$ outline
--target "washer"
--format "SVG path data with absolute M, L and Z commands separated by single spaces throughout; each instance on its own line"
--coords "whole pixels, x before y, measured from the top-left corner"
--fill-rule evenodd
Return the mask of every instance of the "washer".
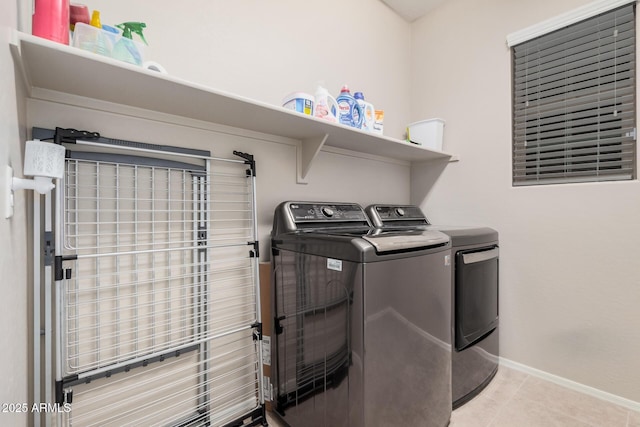
M 499 355 L 499 315 L 498 311 L 499 289 L 499 265 L 498 232 L 490 228 L 484 227 L 477 228 L 469 227 L 431 225 L 419 207 L 411 205 L 372 205 L 367 207 L 366 213 L 375 227 L 385 230 L 402 230 L 409 229 L 438 230 L 450 236 L 452 245 L 452 287 L 453 297 L 452 340 L 454 348 L 452 355 L 452 395 L 453 409 L 461 406 L 482 391 L 490 382 L 497 372 Z
M 354 203 L 284 202 L 275 209 L 272 245 L 274 335 L 272 341 L 272 368 L 273 402 L 275 411 L 290 427 L 337 426 L 363 427 L 392 425 L 442 427 L 448 424 L 451 413 L 451 347 L 450 342 L 451 294 L 450 290 L 451 270 L 446 261 L 451 249 L 449 236 L 436 230 L 414 230 L 390 231 L 373 229 L 362 207 Z

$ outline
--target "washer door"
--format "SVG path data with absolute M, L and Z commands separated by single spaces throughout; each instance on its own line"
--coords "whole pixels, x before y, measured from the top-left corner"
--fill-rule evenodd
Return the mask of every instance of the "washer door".
M 455 291 L 455 346 L 458 351 L 472 345 L 480 340 L 496 328 L 498 324 L 498 278 L 499 248 L 494 246 L 461 251 L 456 253 Z

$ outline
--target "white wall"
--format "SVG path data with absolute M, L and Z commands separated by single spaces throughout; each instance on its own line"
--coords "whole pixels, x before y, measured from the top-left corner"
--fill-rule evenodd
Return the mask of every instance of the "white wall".
M 174 76 L 278 105 L 283 96 L 294 90 L 312 91 L 320 79 L 334 94 L 344 82 L 365 93 L 368 99 L 387 111 L 386 134 L 400 136 L 408 115 L 410 28 L 381 3 L 362 0 L 344 5 L 336 0 L 320 5 L 292 1 L 269 4 L 257 1 L 213 2 L 200 0 L 183 8 L 176 2 L 93 1 L 91 6 L 102 9 L 104 22 L 143 20 L 150 26 L 146 36 L 153 45 L 149 57 L 161 62 Z M 267 259 L 273 209 L 277 203 L 288 199 L 354 201 L 364 205 L 385 200 L 400 203 L 408 203 L 410 171 L 408 163 L 354 155 L 343 150 L 329 149 L 319 154 L 309 175 L 307 185 L 296 185 L 296 142 L 277 137 L 239 131 L 240 136 L 227 129 L 177 118 L 160 117 L 150 113 L 146 119 L 130 117 L 139 113 L 108 105 L 83 108 L 32 100 L 25 106 L 25 94 L 7 47 L 18 20 L 28 29 L 30 7 L 25 0 L 18 0 L 4 9 L 0 22 L 0 41 L 6 46 L 0 55 L 0 138 L 0 167 L 11 164 L 17 176 L 22 176 L 22 144 L 32 126 L 52 127 L 57 126 L 96 130 L 111 137 L 210 149 L 216 156 L 231 157 L 233 149 L 255 154 L 258 164 L 258 188 L 259 228 L 263 261 Z M 2 291 L 0 306 L 0 342 L 5 350 L 0 357 L 0 374 L 3 379 L 0 403 L 29 403 L 31 338 L 29 329 L 30 309 L 29 290 L 32 282 L 31 213 L 30 193 L 21 192 L 16 195 L 16 214 L 10 221 L 0 217 L 0 233 L 6 248 L 0 252 L 0 287 Z M 0 414 L 0 425 L 25 425 L 28 416 Z M 4 168 L 0 180 L 0 210 L 4 212 Z M 359 12 L 368 8 L 365 19 Z
M 345 3 L 337 0 L 319 3 L 293 1 L 267 2 L 255 0 L 236 2 L 199 0 L 181 4 L 173 2 L 110 0 L 96 0 L 88 3 L 90 8 L 100 10 L 103 24 L 142 20 L 148 25 L 144 35 L 150 44 L 147 56 L 163 65 L 173 76 L 262 101 L 279 105 L 283 96 L 295 90 L 314 91 L 316 82 L 320 80 L 335 94 L 346 81 L 352 90 L 361 90 L 377 107 L 385 109 L 385 134 L 400 137 L 409 115 L 409 62 L 411 31 L 406 23 L 380 1 L 360 0 Z M 263 244 L 261 259 L 268 259 L 267 245 L 274 207 L 281 201 L 290 199 L 352 201 L 365 205 L 383 201 L 405 203 L 409 201 L 410 169 L 408 163 L 356 157 L 352 154 L 322 151 L 314 163 L 306 185 L 295 184 L 295 148 L 292 141 L 279 141 L 270 146 L 262 135 L 256 140 L 214 137 L 205 130 L 188 139 L 179 133 L 185 128 L 167 127 L 155 122 L 140 125 L 122 117 L 115 120 L 103 120 L 103 116 L 80 112 L 65 116 L 65 108 L 56 104 L 29 105 L 29 126 L 65 126 L 94 130 L 111 137 L 206 148 L 230 156 L 234 148 L 255 154 L 258 162 L 258 199 L 261 240 Z M 195 129 L 207 128 L 206 124 L 196 123 Z
M 385 110 L 385 135 L 401 137 L 408 117 L 410 92 L 409 78 L 410 26 L 378 0 L 365 0 L 310 2 L 294 0 L 271 1 L 255 0 L 232 1 L 214 0 L 194 0 L 186 2 L 107 0 L 91 0 L 89 7 L 101 11 L 102 22 L 115 24 L 126 21 L 143 21 L 148 25 L 144 35 L 149 43 L 147 58 L 161 63 L 172 75 L 279 106 L 284 96 L 297 90 L 314 94 L 316 82 L 322 81 L 332 94 L 337 95 L 342 85 L 348 84 L 352 92 L 360 91 L 378 108 Z
M 11 165 L 19 175 L 22 170 L 21 138 L 24 131 L 24 96 L 21 84 L 16 85 L 17 78 L 8 45 L 17 22 L 17 7 L 15 2 L 4 2 L 0 16 L 0 77 L 0 148 L 0 236 L 3 246 L 0 250 L 0 346 L 0 376 L 2 383 L 0 390 L 0 404 L 11 403 L 21 404 L 28 402 L 28 368 L 30 337 L 28 326 L 29 313 L 27 299 L 30 283 L 30 243 L 31 237 L 28 225 L 30 206 L 26 199 L 27 192 L 18 192 L 15 199 L 15 216 L 9 220 L 4 218 L 6 188 L 5 169 L 6 165 Z M 27 413 L 0 413 L 0 425 L 20 425 L 27 423 Z
M 406 203 L 409 199 L 410 168 L 408 164 L 385 159 L 366 159 L 345 154 L 321 151 L 316 159 L 308 176 L 309 183 L 305 185 L 296 184 L 296 146 L 293 140 L 237 130 L 237 135 L 231 134 L 229 128 L 175 118 L 180 124 L 171 124 L 171 117 L 149 114 L 150 119 L 134 118 L 117 105 L 102 104 L 102 108 L 125 114 L 103 112 L 42 101 L 28 100 L 28 118 L 29 128 L 35 126 L 48 128 L 69 127 L 99 132 L 106 137 L 209 150 L 217 157 L 234 158 L 233 151 L 237 150 L 254 154 L 257 164 L 257 198 L 261 260 L 270 260 L 269 239 L 274 209 L 278 203 L 287 200 L 317 200 L 357 202 L 364 206 L 380 200 L 389 200 L 394 203 Z
M 90 7 L 103 9 L 103 23 L 142 20 L 148 23 L 147 39 L 155 46 L 149 49 L 149 57 L 161 62 L 174 76 L 278 105 L 283 96 L 296 89 L 312 92 L 320 79 L 334 94 L 345 81 L 352 89 L 363 91 L 369 100 L 387 112 L 386 134 L 400 137 L 408 116 L 410 29 L 402 20 L 380 3 L 364 0 L 342 4 L 337 0 L 319 5 L 293 1 L 270 3 L 257 1 L 237 2 L 206 1 L 190 2 L 186 9 L 174 2 L 159 5 L 154 1 L 129 2 L 122 1 L 92 1 Z M 32 100 L 25 107 L 25 94 L 7 47 L 17 20 L 28 26 L 30 8 L 25 0 L 17 0 L 3 9 L 0 19 L 0 40 L 5 46 L 0 55 L 0 138 L 0 167 L 11 163 L 17 176 L 22 176 L 21 148 L 31 126 L 53 127 L 58 126 L 97 130 L 106 136 L 212 150 L 217 156 L 230 157 L 233 149 L 255 154 L 258 164 L 258 188 L 259 228 L 263 260 L 269 258 L 269 236 L 273 210 L 277 203 L 287 199 L 355 201 L 364 205 L 385 200 L 400 203 L 409 202 L 409 164 L 331 149 L 320 153 L 308 177 L 309 185 L 296 185 L 296 142 L 282 138 L 239 131 L 242 136 L 216 126 L 150 114 L 151 119 L 131 118 L 136 114 L 111 105 L 102 106 L 106 112 Z M 0 403 L 25 403 L 29 401 L 31 329 L 27 325 L 31 317 L 29 297 L 31 282 L 31 212 L 30 193 L 20 191 L 16 196 L 16 214 L 10 221 L 0 217 L 0 234 L 6 246 L 0 253 L 0 287 L 2 291 L 0 306 L 0 343 L 5 351 L 0 356 L 0 375 L 3 380 Z M 26 425 L 27 416 L 0 414 L 0 425 Z M 0 209 L 4 212 L 4 169 L 0 171 Z M 366 19 L 359 12 L 367 7 Z
M 510 52 L 506 45 L 506 35 L 587 3 L 581 0 L 544 0 L 533 2 L 505 0 L 450 0 L 413 25 L 412 121 L 432 116 L 445 118 L 445 149 L 460 156 L 460 162 L 449 165 L 429 193 L 429 185 L 436 180 L 423 167 L 412 171 L 412 201 L 422 205 L 434 223 L 486 225 L 499 229 L 501 248 L 501 355 L 514 361 L 635 401 L 640 401 L 640 317 L 637 312 L 640 301 L 640 247 L 637 240 L 640 235 L 640 185 L 638 181 L 544 186 L 514 188 L 511 184 L 511 149 Z
M 283 95 L 294 90 L 313 91 L 315 82 L 321 79 L 334 94 L 345 81 L 386 112 L 385 134 L 399 138 L 407 122 L 430 117 L 445 118 L 445 150 L 461 155 L 461 162 L 449 164 L 439 179 L 430 165 L 413 168 L 409 195 L 409 166 L 322 151 L 310 173 L 308 186 L 295 184 L 295 148 L 292 141 L 260 135 L 234 136 L 208 125 L 195 123 L 171 124 L 162 119 L 134 119 L 127 114 L 96 111 L 38 101 L 29 102 L 29 126 L 65 126 L 99 130 L 105 136 L 211 149 L 218 155 L 228 156 L 234 148 L 254 153 L 258 161 L 259 217 L 263 259 L 269 255 L 266 249 L 273 207 L 285 198 L 351 200 L 364 204 L 375 202 L 405 203 L 410 199 L 423 205 L 433 222 L 489 225 L 501 231 L 501 286 L 502 354 L 509 359 L 640 402 L 640 374 L 635 356 L 640 352 L 639 319 L 636 306 L 640 299 L 640 271 L 634 267 L 640 254 L 634 239 L 639 231 L 638 182 L 511 188 L 510 167 L 510 56 L 504 40 L 507 34 L 588 2 L 583 0 L 525 2 L 505 0 L 450 0 L 411 27 L 376 0 L 313 3 L 288 0 L 273 3 L 256 0 L 233 2 L 199 0 L 185 3 L 185 9 L 168 2 L 94 0 L 89 6 L 102 10 L 104 23 L 143 19 L 148 25 L 149 55 L 176 76 L 278 105 Z M 28 207 L 23 195 L 18 194 L 16 216 L 8 222 L 0 218 L 0 235 L 14 242 L 11 251 L 0 251 L 2 348 L 15 348 L 0 355 L 0 373 L 6 385 L 0 393 L 0 401 L 27 400 L 27 342 L 28 230 Z M 15 92 L 12 59 L 7 50 L 0 54 L 0 136 L 9 143 L 0 144 L 0 166 L 8 162 L 20 168 L 20 131 L 21 91 Z M 0 40 L 7 41 L 16 13 L 12 6 L 0 19 Z M 0 207 L 5 181 L 0 173 Z

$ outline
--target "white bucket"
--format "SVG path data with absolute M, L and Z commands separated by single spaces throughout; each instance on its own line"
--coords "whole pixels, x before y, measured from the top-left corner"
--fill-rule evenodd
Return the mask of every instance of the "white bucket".
M 442 151 L 443 141 L 444 120 L 437 118 L 424 120 L 407 125 L 407 139 L 413 143 L 434 150 Z

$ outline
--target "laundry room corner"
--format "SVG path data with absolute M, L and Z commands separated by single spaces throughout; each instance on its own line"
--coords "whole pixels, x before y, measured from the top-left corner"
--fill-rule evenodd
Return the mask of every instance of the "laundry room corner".
M 6 247 L 0 253 L 0 343 L 5 350 L 0 358 L 0 426 L 209 426 L 488 427 L 526 425 L 640 427 L 640 342 L 639 195 L 637 133 L 637 0 L 540 0 L 535 2 L 452 0 L 211 1 L 93 0 L 84 5 L 65 0 L 13 0 L 3 6 L 0 19 L 0 175 L 0 234 Z
M 501 261 L 500 304 L 502 357 L 533 368 L 636 402 L 640 401 L 638 387 L 640 374 L 633 359 L 639 339 L 630 339 L 626 331 L 638 331 L 640 324 L 633 301 L 638 301 L 640 277 L 633 260 L 640 256 L 631 236 L 637 235 L 640 206 L 637 202 L 638 180 L 624 181 L 512 187 L 511 108 L 511 52 L 505 40 L 508 34 L 592 3 L 587 1 L 537 2 L 535 6 L 498 0 L 480 3 L 463 0 L 444 4 L 413 25 L 413 86 L 416 90 L 411 109 L 413 119 L 436 114 L 446 117 L 445 146 L 458 155 L 462 161 L 448 165 L 425 200 L 416 183 L 430 178 L 412 172 L 412 201 L 420 204 L 434 223 L 487 225 L 500 231 Z

